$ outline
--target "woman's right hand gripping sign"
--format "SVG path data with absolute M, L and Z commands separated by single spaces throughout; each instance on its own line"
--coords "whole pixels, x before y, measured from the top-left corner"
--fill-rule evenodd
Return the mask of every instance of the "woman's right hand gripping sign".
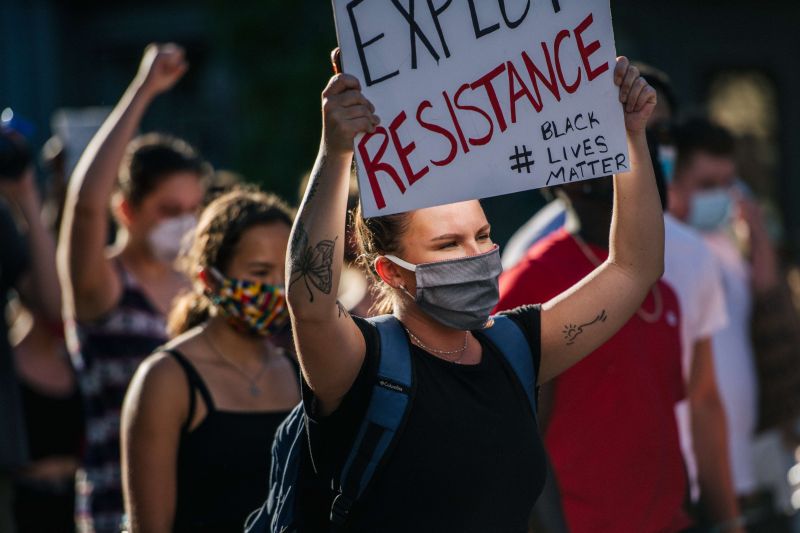
M 380 122 L 374 107 L 361 92 L 361 84 L 354 76 L 341 73 L 339 48 L 332 52 L 331 57 L 335 73 L 322 94 L 323 126 L 323 141 L 329 153 L 337 153 L 348 154 L 353 152 L 353 140 L 360 133 L 372 133 Z

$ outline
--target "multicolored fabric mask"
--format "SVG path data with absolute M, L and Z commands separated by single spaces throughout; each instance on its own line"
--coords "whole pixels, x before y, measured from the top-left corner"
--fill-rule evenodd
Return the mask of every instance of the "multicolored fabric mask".
M 231 326 L 239 331 L 264 336 L 271 336 L 284 332 L 289 323 L 289 315 L 285 297 L 285 291 L 283 287 L 249 280 L 225 277 L 217 269 L 212 268 L 207 271 L 201 271 L 200 278 L 205 282 L 207 295 L 214 304 L 226 315 Z M 212 285 L 206 277 L 206 272 L 210 273 L 214 279 L 216 287 Z

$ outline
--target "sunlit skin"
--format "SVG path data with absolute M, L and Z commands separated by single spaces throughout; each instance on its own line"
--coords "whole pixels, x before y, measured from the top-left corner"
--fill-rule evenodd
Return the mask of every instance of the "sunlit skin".
M 489 252 L 494 246 L 490 236 L 490 225 L 478 200 L 416 210 L 410 216 L 407 230 L 400 240 L 402 253 L 398 257 L 412 264 L 427 263 L 459 258 Z M 402 282 L 406 289 L 413 294 L 416 286 L 414 273 L 392 263 L 385 258 L 381 258 L 379 268 L 389 281 L 398 276 L 402 278 Z
M 732 158 L 725 156 L 717 156 L 706 152 L 698 151 L 688 161 L 676 168 L 675 178 L 669 189 L 669 212 L 677 218 L 684 221 L 688 219 L 691 199 L 692 195 L 699 192 L 722 188 L 729 188 L 734 184 L 736 176 L 736 165 Z
M 296 381 L 291 378 L 292 369 L 284 357 L 271 347 L 264 337 L 238 332 L 229 325 L 227 318 L 212 308 L 212 315 L 204 330 L 193 330 L 177 342 L 177 348 L 188 354 L 207 382 L 219 407 L 234 410 L 274 410 L 291 407 L 297 398 Z M 250 227 L 243 232 L 233 252 L 230 262 L 221 273 L 227 277 L 265 283 L 273 285 L 282 285 L 284 281 L 284 265 L 290 230 L 289 225 L 279 222 Z M 226 356 L 249 375 L 258 375 L 266 359 L 268 367 L 275 367 L 273 371 L 265 372 L 258 383 L 264 391 L 272 391 L 276 393 L 254 398 L 243 384 L 241 375 L 235 370 L 214 351 L 203 336 L 212 338 L 214 345 L 223 349 Z M 202 408 L 196 417 L 200 420 L 203 416 Z M 207 276 L 208 280 L 214 285 L 213 277 Z
M 189 406 L 185 374 L 173 357 L 160 352 L 146 360 L 140 367 L 130 386 L 123 411 L 123 477 L 126 488 L 127 507 L 131 516 L 133 531 L 171 532 L 177 502 L 176 465 L 181 429 L 188 416 Z M 263 337 L 237 331 L 229 323 L 226 317 L 212 310 L 212 316 L 204 326 L 190 330 L 170 343 L 170 347 L 182 352 L 197 370 L 211 393 L 216 409 L 227 412 L 286 412 L 300 400 L 295 370 L 287 358 Z M 227 265 L 221 265 L 223 276 L 277 285 L 283 284 L 285 256 L 290 232 L 289 226 L 282 221 L 250 227 L 242 233 Z M 207 406 L 202 400 L 194 404 L 195 414 L 189 425 L 190 430 L 198 427 L 207 416 Z M 259 376 L 255 382 L 249 384 L 242 376 Z M 254 384 L 261 393 L 255 396 L 249 391 Z
M 461 258 L 491 251 L 494 246 L 490 234 L 490 226 L 479 201 L 474 200 L 464 202 L 416 210 L 410 216 L 407 230 L 400 240 L 401 250 L 397 256 L 413 265 Z M 376 261 L 376 269 L 384 281 L 395 289 L 397 316 L 421 339 L 434 335 L 446 335 L 450 343 L 457 348 L 464 344 L 464 333 L 432 322 L 410 297 L 417 292 L 415 274 L 382 257 Z M 463 359 L 480 358 L 480 345 L 470 336 L 470 343 Z
M 547 381 L 590 352 L 625 322 L 663 269 L 663 224 L 643 129 L 656 103 L 655 92 L 626 58 L 619 57 L 614 70 L 614 82 L 619 88 L 619 99 L 625 111 L 625 120 L 632 173 L 615 177 L 617 196 L 625 201 L 614 220 L 614 246 L 607 262 L 573 289 L 544 305 L 541 316 L 542 356 L 541 382 Z M 307 192 L 295 224 L 296 235 L 287 269 L 292 276 L 302 272 L 307 264 L 301 259 L 321 243 L 334 242 L 345 225 L 347 190 L 354 149 L 353 142 L 357 134 L 373 132 L 380 121 L 372 104 L 361 94 L 359 81 L 345 73 L 332 78 L 322 94 L 323 129 L 321 147 Z M 366 353 L 365 339 L 352 319 L 338 308 L 335 298 L 343 253 L 334 247 L 329 272 L 332 282 L 314 293 L 289 286 L 288 297 L 301 368 L 318 401 L 322 416 L 334 411 L 359 372 Z M 413 212 L 394 255 L 416 264 L 471 255 L 491 250 L 488 224 L 478 202 L 466 202 Z M 458 364 L 477 365 L 483 356 L 480 344 L 469 331 L 448 328 L 421 310 L 414 301 L 414 274 L 392 264 L 385 258 L 377 258 L 374 264 L 381 278 L 394 294 L 393 314 L 416 337 L 415 344 L 428 346 L 436 353 L 458 353 Z M 562 330 L 565 323 L 586 323 L 604 309 L 610 318 L 571 345 L 564 345 Z M 330 353 L 330 339 L 336 339 L 339 349 L 333 358 Z
M 255 226 L 245 231 L 235 249 L 232 259 L 223 274 L 228 277 L 283 286 L 285 257 L 290 231 L 289 226 L 280 222 L 272 224 Z M 208 322 L 207 331 L 215 340 L 215 344 L 227 346 L 226 355 L 251 374 L 257 374 L 262 364 L 261 356 L 256 358 L 252 355 L 264 352 L 264 337 L 240 334 L 229 327 L 226 317 L 216 314 Z M 233 382 L 233 390 L 237 390 L 242 394 L 238 401 L 253 401 L 241 386 L 241 377 L 234 372 L 227 377 Z M 214 361 L 220 358 L 214 354 L 209 354 Z M 287 384 L 294 386 L 290 379 Z M 272 351 L 267 356 L 273 357 Z
M 279 222 L 270 224 L 255 226 L 245 231 L 235 249 L 233 257 L 225 272 L 230 277 L 281 286 L 284 282 L 284 269 L 286 250 L 290 232 L 290 226 Z
M 170 218 L 196 213 L 203 199 L 204 189 L 200 176 L 192 172 L 180 172 L 166 176 L 139 204 L 135 205 L 123 199 L 116 206 L 117 218 L 125 230 L 125 237 L 120 244 L 124 246 L 119 256 L 127 268 L 134 273 L 148 298 L 165 315 L 175 295 L 182 289 L 187 287 L 187 281 L 184 276 L 175 271 L 172 264 L 159 261 L 154 257 L 148 239 L 149 234 L 160 223 Z
M 120 201 L 117 210 L 119 220 L 126 229 L 131 244 L 137 244 L 145 242 L 149 233 L 160 223 L 168 219 L 195 213 L 201 204 L 205 190 L 199 175 L 192 172 L 176 172 L 166 177 L 136 206 L 125 200 Z
M 175 44 L 151 44 L 146 49 L 136 75 L 83 154 L 70 179 L 59 242 L 59 270 L 68 292 L 65 304 L 65 313 L 82 321 L 98 319 L 116 307 L 123 292 L 123 284 L 118 272 L 119 263 L 133 276 L 157 311 L 166 313 L 172 299 L 186 283 L 172 269 L 172 265 L 155 259 L 146 238 L 155 226 L 170 215 L 193 211 L 201 204 L 203 183 L 195 172 L 176 172 L 158 176 L 156 186 L 139 204 L 133 205 L 117 194 L 113 204 L 114 213 L 126 236 L 109 255 L 106 217 L 109 203 L 114 196 L 115 183 L 130 142 L 138 132 L 143 118 L 153 100 L 173 87 L 183 76 L 188 68 L 183 49 Z

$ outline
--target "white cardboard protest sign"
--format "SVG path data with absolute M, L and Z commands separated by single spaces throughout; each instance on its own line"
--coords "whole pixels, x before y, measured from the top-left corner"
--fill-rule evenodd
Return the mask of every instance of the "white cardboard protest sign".
M 357 136 L 355 143 L 361 198 L 365 216 L 379 216 L 464 200 L 488 197 L 629 171 L 623 113 L 613 75 L 616 55 L 609 0 L 332 0 L 344 71 L 359 78 L 364 95 L 374 104 L 382 122 L 373 134 Z

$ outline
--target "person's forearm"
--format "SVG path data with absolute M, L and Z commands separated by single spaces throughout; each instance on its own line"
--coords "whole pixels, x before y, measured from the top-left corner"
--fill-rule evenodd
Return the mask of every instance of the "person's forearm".
M 41 219 L 41 204 L 38 197 L 38 193 L 33 190 L 31 196 L 18 206 L 28 226 L 27 237 L 30 254 L 31 274 L 29 281 L 29 295 L 35 308 L 48 322 L 58 323 L 61 319 L 61 291 L 56 268 L 55 245 L 54 238 L 44 225 Z
M 738 504 L 733 486 L 730 468 L 728 447 L 726 418 L 722 404 L 718 399 L 704 398 L 691 403 L 691 423 L 694 446 L 698 467 L 698 477 L 703 501 L 707 509 L 707 513 L 714 523 L 725 523 L 739 516 Z
M 287 298 L 293 315 L 301 320 L 327 319 L 331 317 L 331 310 L 337 305 L 336 299 L 343 260 L 347 203 L 352 153 L 330 153 L 323 142 L 320 149 L 304 198 L 295 221 L 287 255 L 286 277 L 287 283 Z
M 135 78 L 118 103 L 93 138 L 81 157 L 70 180 L 69 194 L 81 209 L 96 209 L 106 213 L 110 197 L 114 189 L 122 161 L 128 144 L 136 133 L 142 118 L 153 98 L 152 94 L 145 90 L 139 80 Z
M 104 260 L 104 253 L 108 240 L 108 225 L 107 220 L 111 197 L 118 177 L 119 169 L 129 142 L 135 134 L 152 97 L 135 79 L 85 150 L 72 176 L 66 198 L 58 252 L 62 274 L 78 292 L 76 296 L 80 297 L 80 288 L 93 281 L 98 263 Z
M 628 135 L 628 144 L 631 172 L 614 176 L 614 209 L 610 235 L 610 249 L 609 260 L 637 277 L 645 277 L 649 285 L 656 282 L 663 273 L 664 263 L 664 230 L 662 209 L 645 135 L 641 133 Z

